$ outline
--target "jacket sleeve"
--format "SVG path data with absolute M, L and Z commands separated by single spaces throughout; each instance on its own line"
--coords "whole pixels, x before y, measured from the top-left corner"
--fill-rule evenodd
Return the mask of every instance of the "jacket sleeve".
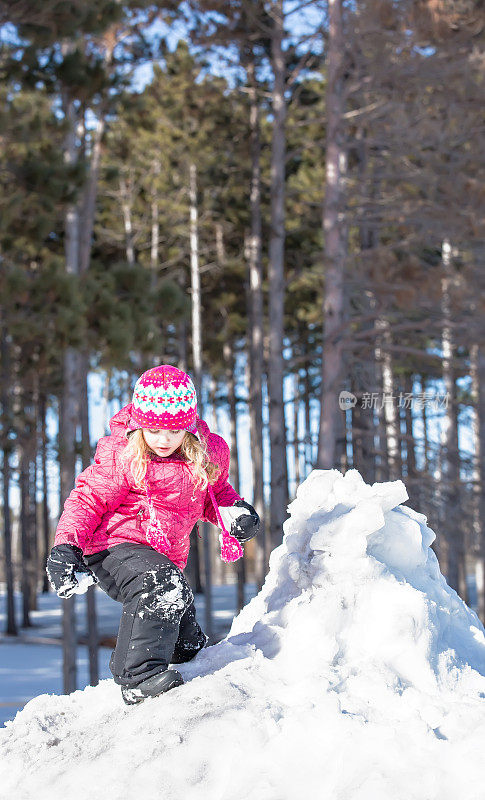
M 243 498 L 236 492 L 229 482 L 228 477 L 230 458 L 230 451 L 228 446 L 224 439 L 217 435 L 213 434 L 213 447 L 211 447 L 211 457 L 214 462 L 218 464 L 221 470 L 219 477 L 212 487 L 218 506 L 225 507 L 232 506 L 238 500 Z M 207 491 L 202 519 L 218 526 L 216 513 L 209 494 Z
M 93 464 L 78 475 L 75 486 L 66 500 L 56 531 L 54 545 L 65 543 L 75 545 L 83 549 L 100 523 L 104 514 L 117 508 L 131 489 L 129 465 L 121 464 L 119 449 L 113 446 L 108 435 L 98 442 Z

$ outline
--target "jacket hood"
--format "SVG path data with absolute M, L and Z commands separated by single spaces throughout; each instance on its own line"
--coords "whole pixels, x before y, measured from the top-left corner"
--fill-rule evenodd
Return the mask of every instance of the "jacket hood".
M 109 425 L 112 435 L 119 437 L 124 437 L 128 427 L 129 420 L 131 415 L 132 404 L 131 402 L 119 410 L 110 420 Z M 203 437 L 207 439 L 211 432 L 207 423 L 197 416 L 196 419 L 196 425 L 198 433 Z

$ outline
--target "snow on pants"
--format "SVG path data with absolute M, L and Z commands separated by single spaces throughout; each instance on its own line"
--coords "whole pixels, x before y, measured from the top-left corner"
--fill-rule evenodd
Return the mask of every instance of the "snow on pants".
M 84 557 L 85 562 L 98 579 L 100 587 L 111 597 L 123 604 L 116 646 L 110 661 L 110 668 L 116 683 L 131 688 L 147 678 L 167 669 L 169 663 L 180 663 L 190 660 L 205 645 L 207 638 L 196 621 L 192 591 L 181 570 L 166 557 L 147 545 L 123 543 L 103 551 Z

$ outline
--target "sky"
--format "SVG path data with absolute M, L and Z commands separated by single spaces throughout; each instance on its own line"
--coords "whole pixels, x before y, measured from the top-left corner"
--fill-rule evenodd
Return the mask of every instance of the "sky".
M 295 42 L 299 40 L 304 43 L 300 47 L 305 47 L 305 40 L 313 34 L 312 48 L 323 49 L 323 38 L 318 32 L 324 18 L 326 4 L 318 0 L 303 1 L 297 0 L 285 0 L 285 28 L 288 33 L 288 41 Z M 185 23 L 179 20 L 170 24 L 158 19 L 151 27 L 149 36 L 155 40 L 164 39 L 170 51 L 175 49 L 179 40 L 187 40 L 187 29 Z M 212 75 L 227 78 L 229 85 L 234 85 L 237 75 L 241 73 L 236 67 L 232 67 L 223 54 L 223 48 L 215 48 L 210 52 L 204 51 L 204 57 L 208 64 L 208 70 Z M 152 64 L 146 63 L 136 68 L 133 79 L 133 85 L 136 91 L 142 91 L 145 85 L 150 82 L 153 75 Z M 190 45 L 191 49 L 195 50 L 194 46 Z M 182 9 L 185 4 L 181 3 Z

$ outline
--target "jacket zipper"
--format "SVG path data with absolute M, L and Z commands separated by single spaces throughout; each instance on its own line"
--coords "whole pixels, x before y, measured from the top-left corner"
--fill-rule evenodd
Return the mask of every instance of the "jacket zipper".
M 137 527 L 141 530 L 141 519 L 143 515 L 143 509 L 140 509 L 136 515 L 132 515 L 125 517 L 106 530 L 106 534 L 112 533 L 116 528 L 123 524 L 127 521 L 133 519 L 137 519 Z

